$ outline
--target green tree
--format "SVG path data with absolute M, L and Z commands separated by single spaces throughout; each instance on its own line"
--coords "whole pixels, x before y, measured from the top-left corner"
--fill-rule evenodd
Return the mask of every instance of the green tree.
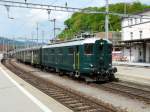
M 63 40 L 66 39 L 70 39 L 74 37 L 72 36 L 82 31 L 84 31 L 99 32 L 104 31 L 105 17 L 105 15 L 101 14 L 89 14 L 79 13 L 75 13 L 70 17 L 72 18 L 67 19 L 64 23 L 66 27 L 66 29 L 65 29 L 59 34 L 59 38 Z M 150 6 L 143 4 L 142 4 L 139 2 L 135 2 L 133 3 L 128 3 L 126 4 L 127 8 L 127 13 L 130 14 L 137 13 L 145 10 L 150 8 Z M 117 31 L 121 30 L 121 20 L 122 18 L 118 16 L 110 15 L 109 19 L 110 23 L 109 22 L 110 31 Z M 109 8 L 110 12 L 123 13 L 124 13 L 124 3 L 118 3 L 116 4 L 110 4 Z M 105 11 L 105 7 L 89 7 L 82 10 L 86 10 L 85 9 L 96 11 Z

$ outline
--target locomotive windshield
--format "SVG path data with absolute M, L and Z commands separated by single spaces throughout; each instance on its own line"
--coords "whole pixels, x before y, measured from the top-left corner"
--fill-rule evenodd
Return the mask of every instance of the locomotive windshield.
M 93 44 L 85 44 L 84 46 L 84 50 L 85 54 L 92 54 L 93 52 Z
M 103 43 L 100 43 L 99 48 L 100 51 L 104 50 L 103 49 Z

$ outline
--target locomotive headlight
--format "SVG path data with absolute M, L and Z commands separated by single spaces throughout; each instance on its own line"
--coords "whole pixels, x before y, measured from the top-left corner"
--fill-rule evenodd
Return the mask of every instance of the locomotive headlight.
M 112 64 L 109 64 L 109 66 L 112 66 Z
M 93 68 L 94 67 L 93 64 L 90 64 L 90 67 Z
M 101 45 L 103 45 L 102 41 L 100 44 Z

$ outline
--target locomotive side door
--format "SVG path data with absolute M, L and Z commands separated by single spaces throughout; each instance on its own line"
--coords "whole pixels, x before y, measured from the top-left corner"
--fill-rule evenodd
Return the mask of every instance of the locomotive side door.
M 79 46 L 75 46 L 74 51 L 74 65 L 73 66 L 74 70 L 79 70 L 80 66 L 80 57 L 79 50 Z

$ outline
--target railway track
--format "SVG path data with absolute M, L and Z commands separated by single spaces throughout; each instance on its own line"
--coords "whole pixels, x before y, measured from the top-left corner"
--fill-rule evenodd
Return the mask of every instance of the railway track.
M 113 107 L 112 105 L 106 104 L 98 100 L 91 98 L 88 97 L 76 92 L 72 90 L 50 82 L 48 80 L 44 79 L 42 79 L 34 75 L 30 72 L 28 72 L 21 68 L 22 67 L 18 68 L 12 61 L 5 60 L 7 61 L 3 61 L 3 64 L 13 72 L 20 77 L 26 81 L 42 91 L 48 95 L 61 103 L 75 112 L 125 112 L 125 110 L 118 109 Z
M 150 104 L 150 87 L 149 89 L 147 85 L 147 87 L 141 86 L 137 84 L 132 84 L 134 85 L 130 84 L 126 83 L 128 82 L 110 82 L 110 83 L 98 85 L 94 85 L 95 87 L 103 89 L 107 91 L 113 92 L 119 94 L 126 96 L 127 96 L 133 99 L 133 98 L 135 99 L 139 99 L 137 100 L 143 101 L 148 104 Z

